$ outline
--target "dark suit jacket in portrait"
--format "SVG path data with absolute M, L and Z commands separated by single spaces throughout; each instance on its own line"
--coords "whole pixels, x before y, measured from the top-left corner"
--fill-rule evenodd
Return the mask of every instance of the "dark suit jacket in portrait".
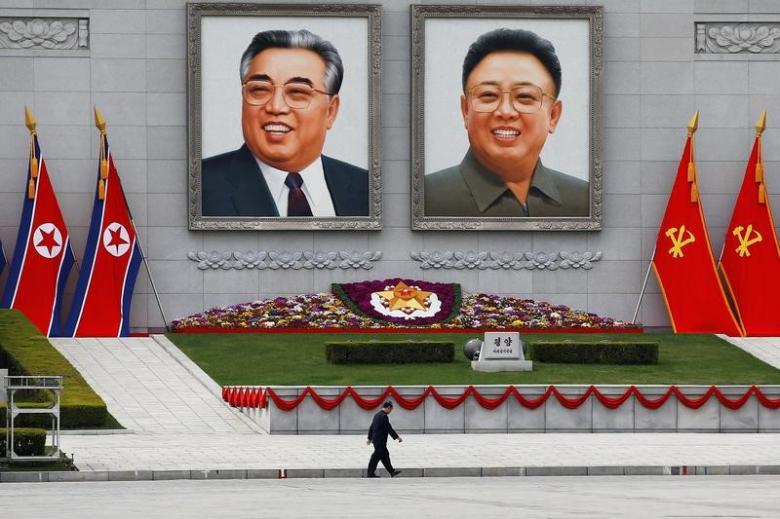
M 240 149 L 202 160 L 202 216 L 279 216 L 274 200 L 258 164 L 245 143 Z M 337 216 L 369 216 L 368 170 L 322 155 L 322 162 L 325 178 Z
M 538 161 L 533 176 L 527 199 L 527 214 L 518 200 L 501 179 L 479 162 L 469 149 L 461 164 L 424 176 L 425 216 L 480 217 L 589 217 L 589 182 L 545 167 Z

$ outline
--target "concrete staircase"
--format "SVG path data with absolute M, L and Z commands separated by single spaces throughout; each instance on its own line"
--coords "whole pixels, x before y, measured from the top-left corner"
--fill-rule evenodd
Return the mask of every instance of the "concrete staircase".
M 123 426 L 132 432 L 152 434 L 175 433 L 262 433 L 261 429 L 245 416 L 226 405 L 221 399 L 219 386 L 164 336 L 157 335 L 146 338 L 100 338 L 50 339 L 57 350 L 70 361 L 106 403 L 109 411 Z

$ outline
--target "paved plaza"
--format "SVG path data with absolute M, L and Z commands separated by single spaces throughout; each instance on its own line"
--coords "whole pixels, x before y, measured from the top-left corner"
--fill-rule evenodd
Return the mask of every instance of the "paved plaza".
M 106 401 L 109 411 L 128 429 L 117 433 L 94 431 L 62 434 L 62 449 L 73 456 L 80 472 L 66 475 L 71 478 L 106 479 L 172 479 L 277 477 L 281 468 L 288 471 L 288 477 L 361 477 L 371 451 L 362 435 L 332 435 L 296 436 L 264 434 L 253 422 L 221 401 L 219 386 L 162 335 L 148 338 L 116 339 L 60 339 L 52 341 Z M 574 475 L 780 473 L 780 434 L 672 434 L 668 433 L 616 434 L 495 434 L 405 435 L 403 444 L 393 443 L 390 448 L 395 465 L 404 470 L 403 476 Z M 737 345 L 780 367 L 780 348 L 767 339 L 739 339 Z
M 724 476 L 680 478 L 648 477 L 552 478 L 479 478 L 345 480 L 331 479 L 220 481 L 183 481 L 0 485 L 0 508 L 10 517 L 55 517 L 65 519 L 137 519 L 170 519 L 182 517 L 299 519 L 305 517 L 342 519 L 377 518 L 429 519 L 556 518 L 568 519 L 597 518 L 726 518 L 775 519 L 780 516 L 780 505 L 777 500 L 778 476 Z

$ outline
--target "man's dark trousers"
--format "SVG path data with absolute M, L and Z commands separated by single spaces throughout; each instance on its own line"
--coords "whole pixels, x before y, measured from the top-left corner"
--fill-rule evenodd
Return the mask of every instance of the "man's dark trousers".
M 374 451 L 369 461 L 367 475 L 374 475 L 378 462 L 381 461 L 386 470 L 392 475 L 395 472 L 391 462 L 389 452 L 385 444 L 375 445 L 374 446 Z
M 388 436 L 391 436 L 394 440 L 399 438 L 389 421 L 388 415 L 384 410 L 380 410 L 374 416 L 368 432 L 368 439 L 374 446 L 374 451 L 370 459 L 368 467 L 367 475 L 372 478 L 375 474 L 375 470 L 378 462 L 381 460 L 384 466 L 391 475 L 394 475 L 395 471 L 392 466 L 386 444 Z

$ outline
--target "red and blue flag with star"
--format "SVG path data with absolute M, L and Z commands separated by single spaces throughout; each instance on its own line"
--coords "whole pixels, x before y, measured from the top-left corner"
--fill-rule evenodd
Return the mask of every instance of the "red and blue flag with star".
M 8 277 L 0 306 L 20 310 L 45 336 L 58 336 L 61 331 L 60 317 L 62 296 L 66 281 L 74 260 L 68 232 L 40 148 L 36 134 L 32 130 L 28 168 L 27 183 L 16 245 L 13 256 Z
M 105 133 L 101 132 L 101 157 L 98 174 L 98 184 L 82 267 L 67 325 L 67 335 L 75 337 L 107 337 L 128 336 L 131 299 L 140 264 L 143 256 L 137 240 L 137 233 L 109 147 Z

